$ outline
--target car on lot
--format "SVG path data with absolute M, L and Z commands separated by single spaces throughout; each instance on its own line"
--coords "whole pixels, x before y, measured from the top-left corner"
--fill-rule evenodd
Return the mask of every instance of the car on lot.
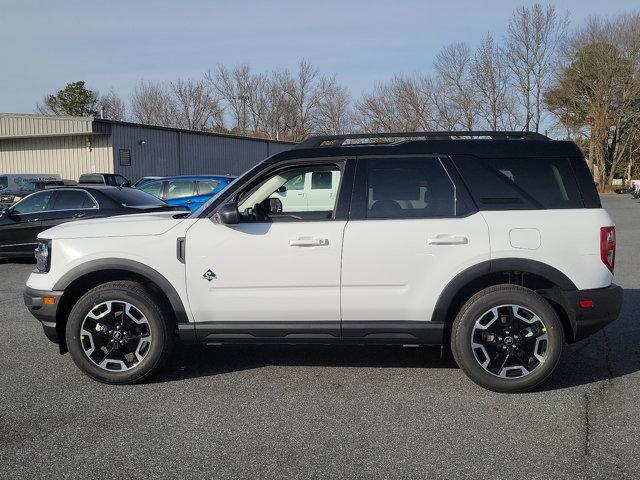
M 25 183 L 18 189 L 6 189 L 0 193 L 0 209 L 7 208 L 33 192 L 59 186 L 63 186 L 66 184 L 61 180 L 50 180 L 48 181 L 30 181 Z
M 185 219 L 167 215 L 142 215 L 87 221 L 55 227 L 40 234 L 36 268 L 27 281 L 24 304 L 42 324 L 46 335 L 90 377 L 110 384 L 143 381 L 161 368 L 176 341 L 210 344 L 249 343 L 388 345 L 450 345 L 457 364 L 473 381 L 490 390 L 521 393 L 539 385 L 556 369 L 564 343 L 583 339 L 618 317 L 623 290 L 612 283 L 615 259 L 615 228 L 611 217 L 603 208 L 580 149 L 573 142 L 555 141 L 534 132 L 415 132 L 313 137 L 258 164 Z M 285 185 L 315 185 L 334 191 L 331 204 L 289 204 L 288 196 L 273 197 Z
M 117 187 L 93 186 L 81 186 L 52 188 L 32 193 L 15 204 L 2 210 L 0 214 L 0 257 L 32 257 L 37 246 L 37 237 L 40 232 L 62 223 L 82 219 L 100 218 L 118 215 L 139 214 L 143 212 L 170 212 L 174 214 L 187 210 L 168 205 L 152 196 L 133 189 L 121 189 Z
M 153 195 L 171 205 L 180 206 L 184 206 L 194 211 L 213 196 L 221 191 L 237 177 L 226 175 L 194 175 L 192 176 L 181 176 L 167 177 L 148 181 L 137 187 L 141 190 Z
M 102 185 L 126 187 L 131 187 L 131 181 L 122 175 L 106 173 L 89 173 L 87 174 L 81 174 L 78 181 L 78 184 L 83 185 Z

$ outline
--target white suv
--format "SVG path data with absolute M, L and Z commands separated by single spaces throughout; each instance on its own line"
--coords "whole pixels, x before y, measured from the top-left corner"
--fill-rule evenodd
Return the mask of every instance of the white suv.
M 457 363 L 472 380 L 487 388 L 504 392 L 527 391 L 544 381 L 556 367 L 564 341 L 576 342 L 618 317 L 623 291 L 612 283 L 615 254 L 615 232 L 612 220 L 601 204 L 582 154 L 573 142 L 553 141 L 539 134 L 503 132 L 412 133 L 314 137 L 257 165 L 189 216 L 168 212 L 72 222 L 41 233 L 36 268 L 27 283 L 25 302 L 32 314 L 42 322 L 45 332 L 89 377 L 114 384 L 144 380 L 160 368 L 176 339 L 213 345 L 231 343 L 438 345 L 450 342 Z M 325 191 L 312 201 L 313 190 Z M 295 192 L 308 195 L 302 202 Z

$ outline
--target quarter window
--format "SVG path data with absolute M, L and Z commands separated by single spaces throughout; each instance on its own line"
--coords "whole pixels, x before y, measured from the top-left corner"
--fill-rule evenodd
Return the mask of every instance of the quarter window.
M 366 217 L 376 219 L 411 218 L 449 217 L 455 215 L 456 196 L 455 187 L 438 158 L 420 158 L 398 159 L 366 159 L 365 169 L 367 200 L 367 208 Z

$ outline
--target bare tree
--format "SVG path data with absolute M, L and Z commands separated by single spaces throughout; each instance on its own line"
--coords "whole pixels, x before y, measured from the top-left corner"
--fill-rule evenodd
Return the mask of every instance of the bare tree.
M 363 132 L 427 130 L 433 128 L 431 101 L 433 93 L 431 80 L 427 77 L 418 77 L 396 76 L 390 82 L 377 84 L 372 93 L 365 93 L 355 104 L 355 122 Z
M 313 117 L 313 129 L 314 133 L 333 134 L 340 134 L 347 133 L 350 127 L 352 118 L 351 109 L 351 99 L 348 90 L 337 83 L 335 76 L 321 78 L 318 88 L 318 93 L 319 99 Z
M 232 126 L 231 130 L 237 133 L 246 134 L 250 129 L 249 115 L 250 107 L 248 104 L 252 90 L 252 77 L 249 65 L 245 64 L 236 67 L 231 70 L 219 64 L 213 72 L 209 71 L 205 74 L 205 81 L 212 90 L 216 93 L 218 97 L 224 104 L 226 113 L 231 117 Z
M 473 130 L 478 114 L 478 103 L 471 76 L 472 58 L 469 46 L 464 43 L 453 43 L 443 48 L 436 57 L 434 66 L 437 73 L 440 103 L 444 103 L 443 109 L 454 111 L 460 122 L 460 127 L 466 130 Z
M 211 130 L 222 126 L 223 119 L 222 118 L 223 113 L 222 109 L 206 84 L 204 80 L 187 80 L 180 79 L 170 83 L 170 89 L 174 99 L 174 103 L 176 110 L 176 125 L 181 128 L 196 130 Z
M 293 126 L 293 137 L 298 141 L 303 139 L 310 134 L 313 121 L 312 115 L 316 108 L 320 99 L 317 82 L 318 78 L 318 69 L 314 67 L 306 60 L 301 60 L 298 65 L 298 69 L 296 75 L 288 82 L 284 85 L 285 91 L 291 98 L 295 111 L 295 122 Z
M 103 96 L 99 96 L 98 105 L 98 110 L 104 118 L 112 120 L 124 121 L 126 118 L 126 104 L 112 87 L 107 94 Z
M 509 124 L 510 102 L 508 74 L 503 55 L 494 40 L 492 34 L 486 34 L 475 53 L 471 68 L 474 87 L 478 95 L 478 106 L 480 114 L 490 129 L 495 131 Z
M 165 85 L 144 80 L 140 80 L 134 89 L 131 98 L 131 105 L 132 115 L 135 120 L 141 123 L 170 127 L 176 126 L 177 108 L 175 101 L 170 91 Z
M 543 112 L 543 95 L 549 84 L 554 68 L 554 62 L 559 46 L 566 34 L 569 19 L 559 17 L 554 5 L 543 6 L 535 3 L 532 7 L 523 6 L 516 9 L 510 19 L 503 52 L 512 77 L 512 81 L 518 92 L 518 98 L 523 109 L 523 118 L 522 123 L 524 130 L 528 131 L 532 130 L 538 132 L 541 124 Z

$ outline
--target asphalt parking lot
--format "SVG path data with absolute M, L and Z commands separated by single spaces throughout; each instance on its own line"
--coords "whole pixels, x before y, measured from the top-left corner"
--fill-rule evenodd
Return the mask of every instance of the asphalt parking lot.
M 603 202 L 618 223 L 616 281 L 626 289 L 623 310 L 618 321 L 589 339 L 566 348 L 559 368 L 542 390 L 520 395 L 503 395 L 485 391 L 468 380 L 447 355 L 441 360 L 439 350 L 329 347 L 181 347 L 165 372 L 151 383 L 131 386 L 108 386 L 91 381 L 77 370 L 68 355 L 60 356 L 22 304 L 22 290 L 33 264 L 0 262 L 0 478 L 69 477 L 108 478 L 141 477 L 280 478 L 585 478 L 640 478 L 640 405 L 640 325 L 637 312 L 640 305 L 640 203 L 626 195 L 604 198 Z

